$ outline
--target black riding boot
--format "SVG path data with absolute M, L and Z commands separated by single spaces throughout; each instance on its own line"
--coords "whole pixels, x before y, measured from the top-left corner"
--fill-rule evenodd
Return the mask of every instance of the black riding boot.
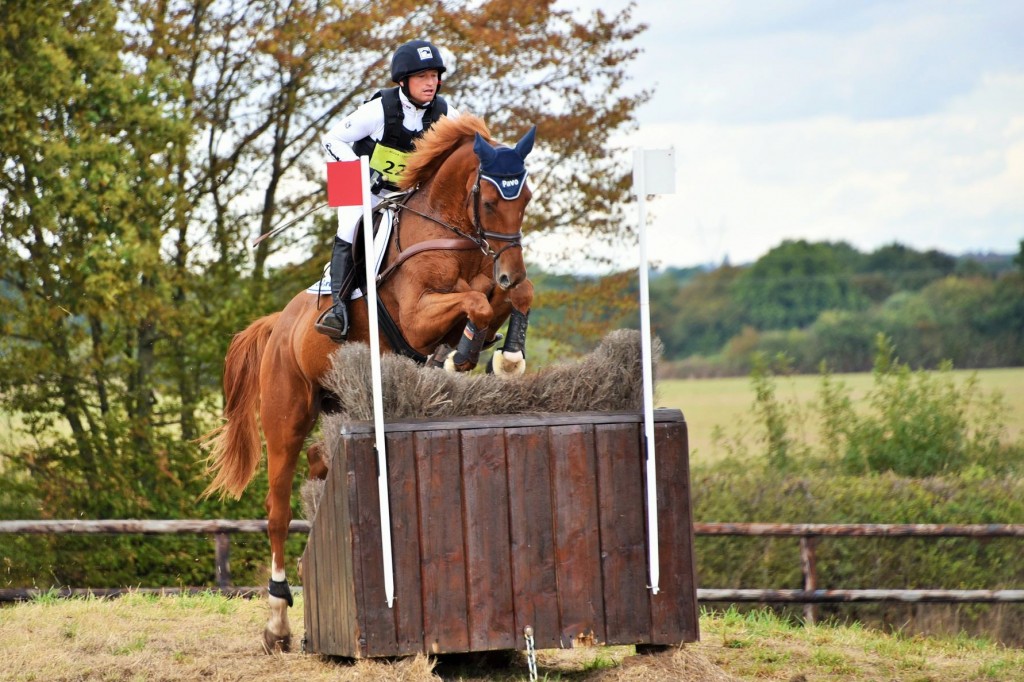
M 330 266 L 331 286 L 333 305 L 315 324 L 316 330 L 329 336 L 333 340 L 339 342 L 346 340 L 349 329 L 349 323 L 347 302 L 353 287 L 355 273 L 352 249 L 352 245 L 335 236 Z

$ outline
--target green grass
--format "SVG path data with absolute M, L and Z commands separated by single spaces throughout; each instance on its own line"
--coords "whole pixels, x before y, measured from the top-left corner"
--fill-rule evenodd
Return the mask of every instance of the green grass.
M 754 402 L 754 392 L 749 377 L 714 379 L 681 379 L 657 381 L 655 406 L 681 409 L 687 421 L 692 462 L 709 463 L 721 458 L 726 453 L 715 447 L 713 434 L 716 428 L 741 437 L 752 447 L 755 441 L 751 408 Z M 954 371 L 953 376 L 961 382 L 973 374 L 977 375 L 980 389 L 987 394 L 997 391 L 1002 394 L 1006 407 L 1006 441 L 1012 441 L 1024 437 L 1024 367 L 1011 369 L 963 370 Z M 778 396 L 780 400 L 793 401 L 803 405 L 816 400 L 821 381 L 818 375 L 800 375 L 778 380 Z M 862 400 L 872 386 L 872 373 L 834 375 L 834 379 L 847 385 L 855 402 Z M 800 424 L 797 429 L 804 429 L 811 439 L 816 433 L 816 424 Z

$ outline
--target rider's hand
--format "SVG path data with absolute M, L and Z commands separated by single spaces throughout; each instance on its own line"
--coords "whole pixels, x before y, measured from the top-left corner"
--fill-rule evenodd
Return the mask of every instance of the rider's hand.
M 370 189 L 372 194 L 378 194 L 385 187 L 385 179 L 381 172 L 375 169 L 370 169 Z

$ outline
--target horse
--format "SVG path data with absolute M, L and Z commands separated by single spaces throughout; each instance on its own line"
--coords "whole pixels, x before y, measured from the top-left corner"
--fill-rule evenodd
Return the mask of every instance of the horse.
M 501 340 L 498 330 L 509 320 L 505 346 L 495 351 L 489 368 L 501 376 L 525 372 L 525 337 L 534 288 L 526 273 L 521 244 L 524 213 L 532 193 L 526 182 L 525 158 L 533 146 L 535 126 L 512 148 L 495 144 L 482 119 L 464 113 L 456 119 L 442 118 L 419 139 L 402 176 L 403 200 L 390 202 L 397 213 L 377 280 L 381 326 L 391 325 L 392 335 L 381 339 L 381 352 L 400 352 L 456 373 L 474 369 L 484 345 Z M 291 519 L 291 489 L 301 449 L 330 397 L 319 381 L 331 367 L 331 356 L 339 345 L 313 327 L 323 308 L 331 305 L 329 294 L 317 295 L 301 291 L 282 310 L 258 319 L 232 339 L 227 352 L 223 376 L 224 422 L 201 439 L 209 450 L 208 472 L 213 478 L 204 494 L 239 497 L 258 470 L 261 454 L 260 422 L 266 444 L 269 487 L 266 504 L 271 552 L 270 615 L 262 640 L 267 651 L 289 650 L 291 636 L 287 609 L 293 602 L 285 571 L 285 542 Z M 350 301 L 350 330 L 346 343 L 369 343 L 366 297 Z M 307 451 L 310 477 L 326 478 L 327 467 L 316 445 Z

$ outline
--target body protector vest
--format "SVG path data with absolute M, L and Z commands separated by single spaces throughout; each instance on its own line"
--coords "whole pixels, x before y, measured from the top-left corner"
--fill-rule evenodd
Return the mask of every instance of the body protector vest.
M 414 142 L 441 117 L 447 114 L 448 106 L 444 99 L 438 95 L 425 109 L 422 124 L 422 130 L 414 131 L 407 129 L 404 125 L 404 116 L 397 86 L 377 92 L 370 100 L 381 98 L 383 106 L 385 122 L 382 139 L 377 141 L 368 136 L 352 144 L 353 151 L 359 156 L 368 155 L 370 168 L 382 174 L 385 188 L 393 191 L 398 189 L 397 182 L 406 165 L 406 159 L 413 150 Z

